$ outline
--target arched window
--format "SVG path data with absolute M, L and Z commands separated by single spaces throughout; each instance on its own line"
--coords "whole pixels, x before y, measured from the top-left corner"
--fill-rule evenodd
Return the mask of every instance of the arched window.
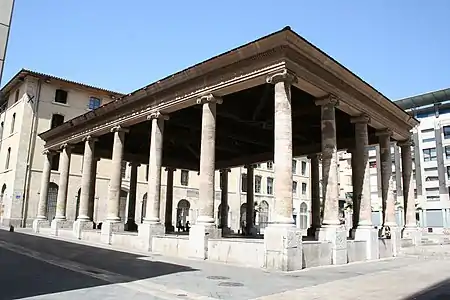
M 15 112 L 12 116 L 10 131 L 11 135 L 14 131 L 15 123 L 16 116 Z
M 58 186 L 56 183 L 50 182 L 48 187 L 47 206 L 47 217 L 49 221 L 53 220 L 56 214 L 57 197 L 58 191 Z
M 142 224 L 144 220 L 146 215 L 147 199 L 147 194 L 146 192 L 143 196 L 142 202 L 141 213 L 141 222 Z
M 3 184 L 0 195 L 0 217 L 3 216 L 4 208 L 3 200 L 6 193 L 6 184 Z
M 300 228 L 303 229 L 307 229 L 308 227 L 308 220 L 307 207 L 306 203 L 302 203 L 300 206 Z
M 9 169 L 10 158 L 11 152 L 11 147 L 9 147 L 7 151 L 6 159 L 5 164 L 5 168 L 6 170 Z
M 269 205 L 266 201 L 262 201 L 259 208 L 258 223 L 259 223 L 260 229 L 265 228 L 267 227 L 269 220 Z
M 184 199 L 183 199 L 179 201 L 177 207 L 177 220 L 176 227 L 181 229 L 182 230 L 185 228 L 187 220 L 188 222 L 189 220 L 190 202 Z M 181 224 L 181 228 L 180 226 Z

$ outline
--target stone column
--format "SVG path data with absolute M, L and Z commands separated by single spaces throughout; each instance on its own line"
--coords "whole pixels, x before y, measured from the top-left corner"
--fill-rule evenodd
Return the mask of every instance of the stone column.
M 293 193 L 292 189 L 293 179 L 292 161 L 293 157 L 292 140 L 293 133 L 292 126 L 291 85 L 297 82 L 297 78 L 286 69 L 270 76 L 266 79 L 268 84 L 274 84 L 274 165 L 275 171 L 274 194 L 274 207 L 269 226 L 265 230 L 264 234 L 265 252 L 265 267 L 270 270 L 290 271 L 302 269 L 302 235 L 301 230 L 295 227 L 293 216 Z
M 322 147 L 322 177 L 323 199 L 324 203 L 323 208 L 324 211 L 323 216 L 322 227 L 318 229 L 316 236 L 321 241 L 331 241 L 332 245 L 332 264 L 343 264 L 347 263 L 347 233 L 345 227 L 340 224 L 339 215 L 339 196 L 338 173 L 338 162 L 337 147 L 336 126 L 335 111 L 336 107 L 339 103 L 337 98 L 331 95 L 324 98 L 316 100 L 316 105 L 321 106 Z
M 311 226 L 308 230 L 308 236 L 312 236 L 314 237 L 317 230 L 321 225 L 321 214 L 320 209 L 321 211 L 320 194 L 320 184 L 319 161 L 319 154 L 314 154 L 307 157 L 310 159 L 311 171 L 310 170 L 311 185 Z
M 125 225 L 125 230 L 128 231 L 136 231 L 137 229 L 137 225 L 135 221 L 136 199 L 137 182 L 138 168 L 141 164 L 134 162 L 133 162 L 129 164 L 130 166 L 130 185 L 128 197 L 128 202 L 127 221 Z
M 176 169 L 168 167 L 169 168 L 166 168 L 167 173 L 166 194 L 165 218 L 165 229 L 166 233 L 174 232 L 174 227 L 172 218 L 173 212 L 173 190 L 174 172 Z
M 150 252 L 152 248 L 153 235 L 164 235 L 165 231 L 164 226 L 160 223 L 161 189 L 161 173 L 163 149 L 163 142 L 164 122 L 168 120 L 168 116 L 164 115 L 159 112 L 155 112 L 148 116 L 148 118 L 151 122 L 151 126 L 149 160 L 149 167 L 148 186 L 146 212 L 143 224 L 139 226 L 139 235 L 143 237 L 145 244 L 145 248 Z
M 416 220 L 415 200 L 414 193 L 413 177 L 412 166 L 412 153 L 411 148 L 413 144 L 410 139 L 403 141 L 398 143 L 401 148 L 402 175 L 403 183 L 404 208 L 405 214 L 405 226 L 403 230 L 403 237 L 412 239 L 414 245 L 418 245 L 421 239 L 420 232 L 417 227 Z
M 362 240 L 366 241 L 366 259 L 376 259 L 379 257 L 378 238 L 377 232 L 372 225 L 371 198 L 370 171 L 369 162 L 368 139 L 368 125 L 371 119 L 366 115 L 362 115 L 357 117 L 352 118 L 351 122 L 355 124 L 355 147 L 352 153 L 352 168 L 353 196 L 358 207 L 358 208 L 354 213 L 354 218 L 356 221 L 352 234 L 355 240 Z
M 48 186 L 49 186 L 51 171 L 51 167 L 52 157 L 56 154 L 52 151 L 45 150 L 43 154 L 44 154 L 44 163 L 42 175 L 38 207 L 38 211 L 36 219 L 33 222 L 33 230 L 35 233 L 39 233 L 40 228 L 42 224 L 48 224 L 47 215 Z
M 191 251 L 191 256 L 202 259 L 206 259 L 207 251 L 207 242 L 208 238 L 215 238 L 220 236 L 220 230 L 214 226 L 215 219 L 214 215 L 215 181 L 215 150 L 216 128 L 216 105 L 222 103 L 222 99 L 209 94 L 204 96 L 197 100 L 197 104 L 202 105 L 202 120 L 201 139 L 200 162 L 199 187 L 199 215 L 197 219 L 197 224 L 192 226 L 189 236 Z
M 55 219 L 51 222 L 51 233 L 54 235 L 58 235 L 58 230 L 61 228 L 70 228 L 70 225 L 66 218 L 67 195 L 68 187 L 70 165 L 72 145 L 65 144 L 61 146 L 60 171 L 59 186 L 57 198 L 57 203 Z
M 91 185 L 95 185 L 95 181 L 92 177 L 92 166 L 94 163 L 94 157 L 95 143 L 97 139 L 91 136 L 88 136 L 83 139 L 85 144 L 83 158 L 83 166 L 81 182 L 80 200 L 78 217 L 76 221 L 73 226 L 74 232 L 77 238 L 81 239 L 81 233 L 83 229 L 93 229 L 93 224 L 89 217 L 89 198 L 91 190 Z
M 107 219 L 103 222 L 101 232 L 101 240 L 105 243 L 110 244 L 113 232 L 123 231 L 124 224 L 122 223 L 119 215 L 120 203 L 120 198 L 122 179 L 121 173 L 125 139 L 125 135 L 129 130 L 119 125 L 112 128 L 111 131 L 114 135 L 110 178 L 108 194 L 107 211 Z
M 224 236 L 230 233 L 230 228 L 228 226 L 228 193 L 228 173 L 232 170 L 228 169 L 221 169 L 223 170 L 220 170 L 221 179 L 220 177 L 221 183 L 221 206 L 220 204 L 221 210 L 220 209 L 221 222 L 220 227 L 222 230 L 222 236 Z
M 246 204 L 246 231 L 247 235 L 251 235 L 255 236 L 256 232 L 254 224 L 254 165 L 246 165 L 245 167 L 247 170 L 247 181 Z
M 394 193 L 395 185 L 392 173 L 392 165 L 391 146 L 390 139 L 392 135 L 392 130 L 386 129 L 387 130 L 378 131 L 377 135 L 379 138 L 381 169 L 381 185 L 382 191 L 383 213 L 383 225 L 380 234 L 383 235 L 386 233 L 386 229 L 389 228 L 392 241 L 393 250 L 394 256 L 396 256 L 400 245 L 400 232 L 396 222 L 395 213 L 395 197 Z
M 90 185 L 89 200 L 88 215 L 90 220 L 94 221 L 94 217 L 95 197 L 96 185 L 97 165 L 99 160 L 100 162 L 100 158 L 96 157 L 95 157 L 92 164 L 91 173 L 92 184 Z

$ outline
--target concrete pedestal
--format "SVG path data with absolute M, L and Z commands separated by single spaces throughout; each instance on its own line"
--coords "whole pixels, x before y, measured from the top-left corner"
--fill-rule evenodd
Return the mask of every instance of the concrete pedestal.
M 148 251 L 152 251 L 152 247 L 153 239 L 154 236 L 163 236 L 165 233 L 165 228 L 163 224 L 159 223 L 145 223 L 140 225 L 139 224 L 138 234 L 139 238 L 143 240 L 145 249 L 143 250 Z
M 93 230 L 94 226 L 94 224 L 92 221 L 88 220 L 76 220 L 73 224 L 73 230 L 74 234 L 77 239 L 81 239 L 81 237 L 82 231 L 87 230 Z
M 316 238 L 320 241 L 327 241 L 331 242 L 332 246 L 332 264 L 335 265 L 345 264 L 348 262 L 347 253 L 347 232 L 344 226 L 338 225 L 328 225 L 318 229 L 316 232 Z
M 101 233 L 101 237 L 100 239 L 102 243 L 111 244 L 112 238 L 112 234 L 115 232 L 120 232 L 124 231 L 124 224 L 119 222 L 116 222 L 106 221 L 102 223 Z
M 415 245 L 416 246 L 421 244 L 422 234 L 421 230 L 420 229 L 416 227 L 413 227 L 409 228 L 407 227 L 403 229 L 402 236 L 404 238 L 408 238 L 412 240 L 413 245 Z
M 50 225 L 49 221 L 45 219 L 37 219 L 33 220 L 32 228 L 34 233 L 39 233 L 41 227 L 46 227 Z
M 59 230 L 60 229 L 70 229 L 71 227 L 73 222 L 65 220 L 59 219 L 53 219 L 51 223 L 51 235 L 58 236 Z
M 220 229 L 213 225 L 196 224 L 192 226 L 189 232 L 189 244 L 190 252 L 189 256 L 193 258 L 203 259 L 207 259 L 208 255 L 208 238 L 220 238 L 222 233 Z
M 370 227 L 358 227 L 357 229 L 353 229 L 351 233 L 354 240 L 357 241 L 366 241 L 366 258 L 367 260 L 371 260 L 378 259 L 379 257 L 378 233 L 377 229 Z
M 301 230 L 293 227 L 284 227 L 270 226 L 265 229 L 264 236 L 265 252 L 265 260 L 264 267 L 269 270 L 284 271 L 290 271 L 301 270 L 303 265 L 302 254 L 302 234 Z

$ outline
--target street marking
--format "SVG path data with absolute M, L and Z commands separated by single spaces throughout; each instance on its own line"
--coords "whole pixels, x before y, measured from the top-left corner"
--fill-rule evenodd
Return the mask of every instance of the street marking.
M 118 285 L 123 287 L 158 297 L 162 299 L 171 300 L 183 298 L 183 299 L 200 300 L 216 300 L 218 299 L 189 292 L 179 289 L 171 289 L 163 285 L 150 282 L 147 282 L 148 279 L 138 279 L 111 272 L 101 269 L 70 261 L 36 251 L 6 242 L 0 240 L 0 248 L 1 248 L 26 256 L 33 258 L 52 265 L 89 276 L 109 283 Z

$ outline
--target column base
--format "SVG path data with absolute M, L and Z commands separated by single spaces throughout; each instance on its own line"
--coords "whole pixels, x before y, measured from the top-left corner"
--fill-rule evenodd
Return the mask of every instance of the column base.
M 290 271 L 301 270 L 303 266 L 302 250 L 302 230 L 294 227 L 269 226 L 265 228 L 264 236 L 265 254 L 265 260 L 264 267 L 269 270 L 280 271 Z
M 348 262 L 347 251 L 347 232 L 344 226 L 338 225 L 326 225 L 317 229 L 316 234 L 316 239 L 320 241 L 327 241 L 331 242 L 332 246 L 332 264 L 335 265 L 345 264 Z
M 310 237 L 314 237 L 315 239 L 316 235 L 316 232 L 319 227 L 309 227 L 307 230 L 307 236 Z
M 203 259 L 207 259 L 208 255 L 208 239 L 213 238 L 221 238 L 221 230 L 214 225 L 209 225 L 197 224 L 192 226 L 189 232 L 189 242 L 190 252 L 189 256 L 193 258 Z
M 363 226 L 365 227 L 360 227 L 351 230 L 351 235 L 354 240 L 361 241 L 366 241 L 366 259 L 370 260 L 379 259 L 378 231 L 371 226 Z
M 171 233 L 175 232 L 175 227 L 171 224 L 165 224 L 165 233 Z
M 82 231 L 89 230 L 93 230 L 94 228 L 94 223 L 92 222 L 93 221 L 81 219 L 83 220 L 77 219 L 73 224 L 73 230 L 74 234 L 77 239 L 81 239 Z
M 59 234 L 59 230 L 62 229 L 70 229 L 72 225 L 73 222 L 65 219 L 53 219 L 51 223 L 51 235 L 58 236 Z
M 134 220 L 127 220 L 127 221 L 124 226 L 124 230 L 127 231 L 136 231 L 138 230 L 138 226 L 135 222 Z
M 34 233 L 39 233 L 41 227 L 46 227 L 50 225 L 49 221 L 46 219 L 35 219 L 34 221 L 33 219 L 32 229 Z
M 160 223 L 146 223 L 139 225 L 138 232 L 138 237 L 143 240 L 144 248 L 145 251 L 152 251 L 153 239 L 154 236 L 163 236 L 165 233 L 165 226 Z
M 104 221 L 102 224 L 101 231 L 101 243 L 105 243 L 110 245 L 112 241 L 112 236 L 114 232 L 123 232 L 124 230 L 124 224 L 119 222 L 108 221 Z
M 416 246 L 421 244 L 422 234 L 421 230 L 419 228 L 415 227 L 406 227 L 402 229 L 402 238 L 409 238 L 411 239 L 414 246 Z

